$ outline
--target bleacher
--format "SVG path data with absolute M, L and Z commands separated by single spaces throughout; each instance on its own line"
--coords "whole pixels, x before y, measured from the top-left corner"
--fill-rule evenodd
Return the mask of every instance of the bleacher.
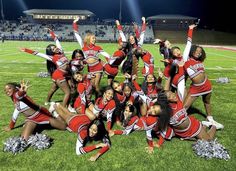
M 51 39 L 50 36 L 47 31 L 47 28 L 50 28 L 55 31 L 61 41 L 75 41 L 75 38 L 73 33 L 72 24 L 65 24 L 59 23 L 55 24 L 27 23 L 19 23 L 12 21 L 8 21 L 1 25 L 0 27 L 1 33 L 5 35 L 7 40 L 42 40 L 47 41 Z M 108 42 L 116 42 L 119 36 L 119 34 L 117 30 L 115 25 L 94 23 L 96 24 L 92 25 L 81 24 L 79 26 L 79 32 L 82 37 L 83 38 L 87 32 L 91 32 L 95 34 L 97 39 L 97 41 Z M 148 26 L 146 30 L 145 36 L 145 40 L 143 41 L 151 43 L 154 39 L 154 34 L 151 26 Z M 129 34 L 133 33 L 133 25 L 125 25 L 123 26 L 124 30 L 125 35 L 126 33 L 127 39 Z
M 236 34 L 229 33 L 216 31 L 212 30 L 198 29 L 193 32 L 193 42 L 196 44 L 211 44 L 218 45 L 216 44 L 223 45 L 235 45 L 236 43 Z M 173 43 L 186 43 L 187 34 L 187 30 L 183 31 L 171 31 L 161 30 L 158 30 L 154 31 L 155 38 L 166 39 L 170 40 Z

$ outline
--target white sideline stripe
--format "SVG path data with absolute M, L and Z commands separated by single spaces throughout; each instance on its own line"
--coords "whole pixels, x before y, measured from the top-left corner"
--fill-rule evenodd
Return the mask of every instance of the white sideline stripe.
M 236 57 L 234 56 L 225 55 L 216 53 L 208 52 L 206 53 L 209 54 L 219 56 L 225 57 L 231 59 L 235 59 L 236 61 Z
M 216 66 L 216 68 L 220 69 L 224 69 L 222 67 L 218 66 Z
M 8 74 L 20 75 L 24 74 L 25 75 L 35 75 L 35 76 L 39 73 L 35 73 L 21 72 L 16 72 L 18 73 L 14 72 L 0 72 L 0 74 L 5 74 L 10 75 Z M 231 80 L 230 84 L 236 84 L 236 83 L 233 82 L 236 80 L 236 79 L 234 79 L 230 78 L 230 82 Z M 118 75 L 118 76 L 115 77 L 119 78 L 124 78 L 124 76 L 123 76 Z M 217 78 L 213 78 L 215 79 L 210 79 L 208 80 L 215 81 L 216 81 Z M 141 78 L 140 76 L 139 78 Z M 50 80 L 50 77 L 49 78 Z
M 20 54 L 20 52 L 15 52 L 17 53 L 12 53 L 4 54 L 0 54 L 0 56 L 9 56 L 13 55 Z

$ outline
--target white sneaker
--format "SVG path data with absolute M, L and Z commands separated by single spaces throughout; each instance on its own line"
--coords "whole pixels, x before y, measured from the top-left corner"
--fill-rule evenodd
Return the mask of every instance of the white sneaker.
M 206 121 L 202 121 L 202 124 L 208 127 L 209 127 L 214 124 L 210 123 L 212 122 Z
M 53 110 L 52 115 L 54 118 L 58 118 L 59 114 L 55 111 L 54 112 Z
M 216 129 L 223 129 L 225 127 L 223 125 L 215 121 L 210 122 L 212 123 L 212 125 L 216 126 Z
M 48 110 L 49 110 L 50 113 L 53 113 L 55 111 L 54 104 L 55 106 L 55 102 L 50 102 L 50 106 Z
M 212 116 L 207 116 L 208 121 L 212 123 L 212 125 L 216 126 L 216 129 L 222 129 L 225 127 L 223 125 L 215 121 Z

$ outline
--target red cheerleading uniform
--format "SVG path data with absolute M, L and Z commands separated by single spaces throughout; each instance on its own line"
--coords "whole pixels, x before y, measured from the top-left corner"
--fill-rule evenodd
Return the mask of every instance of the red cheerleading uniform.
M 80 108 L 81 106 L 81 113 L 85 113 L 86 106 L 90 106 L 89 105 L 91 102 L 92 89 L 92 85 L 89 79 L 87 78 L 85 78 L 82 83 L 78 83 L 77 87 L 77 91 L 79 95 L 76 99 L 74 103 L 74 108 L 77 109 L 75 108 Z
M 153 84 L 151 85 L 147 85 L 147 87 L 146 96 L 153 100 L 154 99 L 158 97 L 158 93 L 161 89 L 161 87 L 159 87 L 155 84 L 157 84 L 156 82 L 153 86 Z
M 115 77 L 118 73 L 119 70 L 118 69 L 119 66 L 125 58 L 126 56 L 126 55 L 123 50 L 117 50 L 117 52 L 116 50 L 111 58 L 110 58 L 108 63 L 107 63 L 103 66 L 104 68 L 105 73 L 108 75 Z
M 95 62 L 91 64 L 92 63 L 88 64 L 88 72 L 91 73 L 103 72 L 103 67 L 101 62 L 99 58 L 99 53 L 103 52 L 102 48 L 100 46 L 92 45 L 85 45 L 82 49 L 84 53 L 85 59 L 85 61 L 90 58 L 92 58 L 96 60 Z
M 154 72 L 154 59 L 152 55 L 147 51 L 145 51 L 142 55 L 141 57 L 144 63 L 144 68 L 143 66 L 142 72 L 143 76 L 147 76 L 149 74 L 153 74 Z
M 108 132 L 111 128 L 112 116 L 114 111 L 116 107 L 115 101 L 113 99 L 107 102 L 108 103 L 103 103 L 102 97 L 99 97 L 96 101 L 94 107 L 93 112 L 96 116 L 104 118 L 104 116 L 107 120 L 107 126 Z
M 176 135 L 182 138 L 186 139 L 190 139 L 196 137 L 200 132 L 202 128 L 202 125 L 199 120 L 198 120 L 193 116 L 187 116 L 187 120 L 188 119 L 190 123 L 188 127 L 187 128 L 183 130 L 179 130 L 174 128 L 174 131 Z
M 177 95 L 177 99 L 178 97 L 177 103 L 170 103 L 170 105 L 172 109 L 172 115 L 170 119 L 170 124 L 173 128 L 176 135 L 180 136 L 181 138 L 188 139 L 192 138 L 198 135 L 202 127 L 201 123 L 196 119 L 192 116 L 189 117 L 187 114 L 186 110 L 183 105 L 184 87 L 185 80 L 183 78 L 178 84 Z M 183 130 L 177 129 L 176 127 L 183 123 L 185 120 L 189 120 L 189 124 L 187 128 Z M 180 86 L 178 85 L 181 84 Z
M 73 73 L 77 72 L 78 71 L 82 71 L 84 67 L 84 65 L 83 58 L 79 59 L 77 58 L 75 58 L 71 60 L 70 63 L 70 68 Z
M 143 130 L 144 126 L 143 125 L 142 119 L 137 116 L 133 116 L 133 118 L 132 116 L 124 130 L 114 130 L 114 134 L 117 135 L 126 135 L 130 134 L 132 130 Z
M 22 91 L 18 90 L 20 91 L 17 91 L 13 94 L 12 99 L 14 103 L 15 107 L 18 112 L 18 113 L 22 113 L 25 115 L 26 119 L 25 121 L 28 121 L 33 122 L 37 124 L 49 124 L 49 119 L 52 117 L 50 112 L 45 108 L 43 108 L 34 103 L 32 99 L 28 96 L 27 97 L 26 92 Z M 25 114 L 24 112 L 31 108 L 35 110 L 35 113 L 31 114 L 30 116 Z M 12 119 L 9 126 L 11 129 L 14 128 L 15 122 L 16 121 L 18 114 L 13 121 Z
M 110 58 L 109 54 L 105 53 L 101 47 L 93 44 L 84 44 L 81 37 L 80 36 L 78 32 L 78 25 L 75 23 L 73 23 L 73 30 L 76 38 L 80 45 L 82 49 L 84 54 L 85 61 L 86 63 L 88 59 L 91 58 L 95 59 L 95 62 L 91 63 L 87 63 L 88 65 L 88 72 L 91 73 L 98 73 L 103 72 L 103 66 L 99 58 L 99 54 L 101 54 L 106 57 L 107 60 L 111 59 Z
M 159 137 L 159 139 L 157 143 L 161 146 L 164 142 L 164 139 L 168 139 L 169 140 L 174 136 L 174 132 L 172 128 L 168 126 L 165 131 L 159 131 L 158 128 L 158 117 L 148 115 L 150 116 L 143 117 L 143 121 L 144 127 L 146 131 L 146 134 L 147 142 L 150 147 L 154 147 L 153 142 L 152 131 L 154 131 L 156 135 L 160 136 Z
M 187 43 L 183 53 L 183 56 L 177 58 L 171 59 L 169 61 L 170 63 L 165 67 L 164 71 L 164 75 L 166 79 L 170 78 L 170 72 L 171 66 L 172 64 L 177 65 L 181 60 L 182 62 L 182 60 L 186 62 L 188 59 L 192 43 L 192 39 L 193 29 L 189 29 L 188 32 Z M 178 82 L 181 77 L 182 77 L 183 73 L 181 72 L 178 73 L 180 74 L 176 74 L 173 79 L 171 84 L 172 84 L 173 87 L 177 88 Z
M 74 115 L 68 122 L 68 127 L 74 132 L 78 134 L 78 138 L 76 144 L 76 154 L 79 155 L 87 153 L 96 149 L 96 145 L 86 146 L 85 145 L 85 140 L 88 136 L 88 132 L 89 126 L 91 122 L 87 116 L 85 115 Z M 103 154 L 110 148 L 110 144 L 108 139 L 107 138 L 103 138 L 102 142 L 107 144 L 106 146 L 101 148 L 99 152 L 102 154 Z
M 185 62 L 184 68 L 186 73 L 187 73 L 190 78 L 191 79 L 192 79 L 201 73 L 204 73 L 205 71 L 204 66 L 202 62 L 194 59 L 195 58 L 189 58 L 189 60 Z M 204 81 L 202 83 L 198 84 L 196 84 L 192 83 L 190 86 L 190 92 L 191 96 L 200 96 L 206 94 L 210 94 L 208 93 L 212 92 L 212 88 L 211 83 L 207 77 L 206 77 Z

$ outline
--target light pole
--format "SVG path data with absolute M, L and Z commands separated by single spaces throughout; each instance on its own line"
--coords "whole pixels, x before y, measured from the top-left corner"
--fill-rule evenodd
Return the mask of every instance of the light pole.
M 122 19 L 122 0 L 120 0 L 120 5 L 119 18 L 120 23 Z
M 2 21 L 3 23 L 5 19 L 4 16 L 3 5 L 3 1 L 1 0 L 1 13 Z

